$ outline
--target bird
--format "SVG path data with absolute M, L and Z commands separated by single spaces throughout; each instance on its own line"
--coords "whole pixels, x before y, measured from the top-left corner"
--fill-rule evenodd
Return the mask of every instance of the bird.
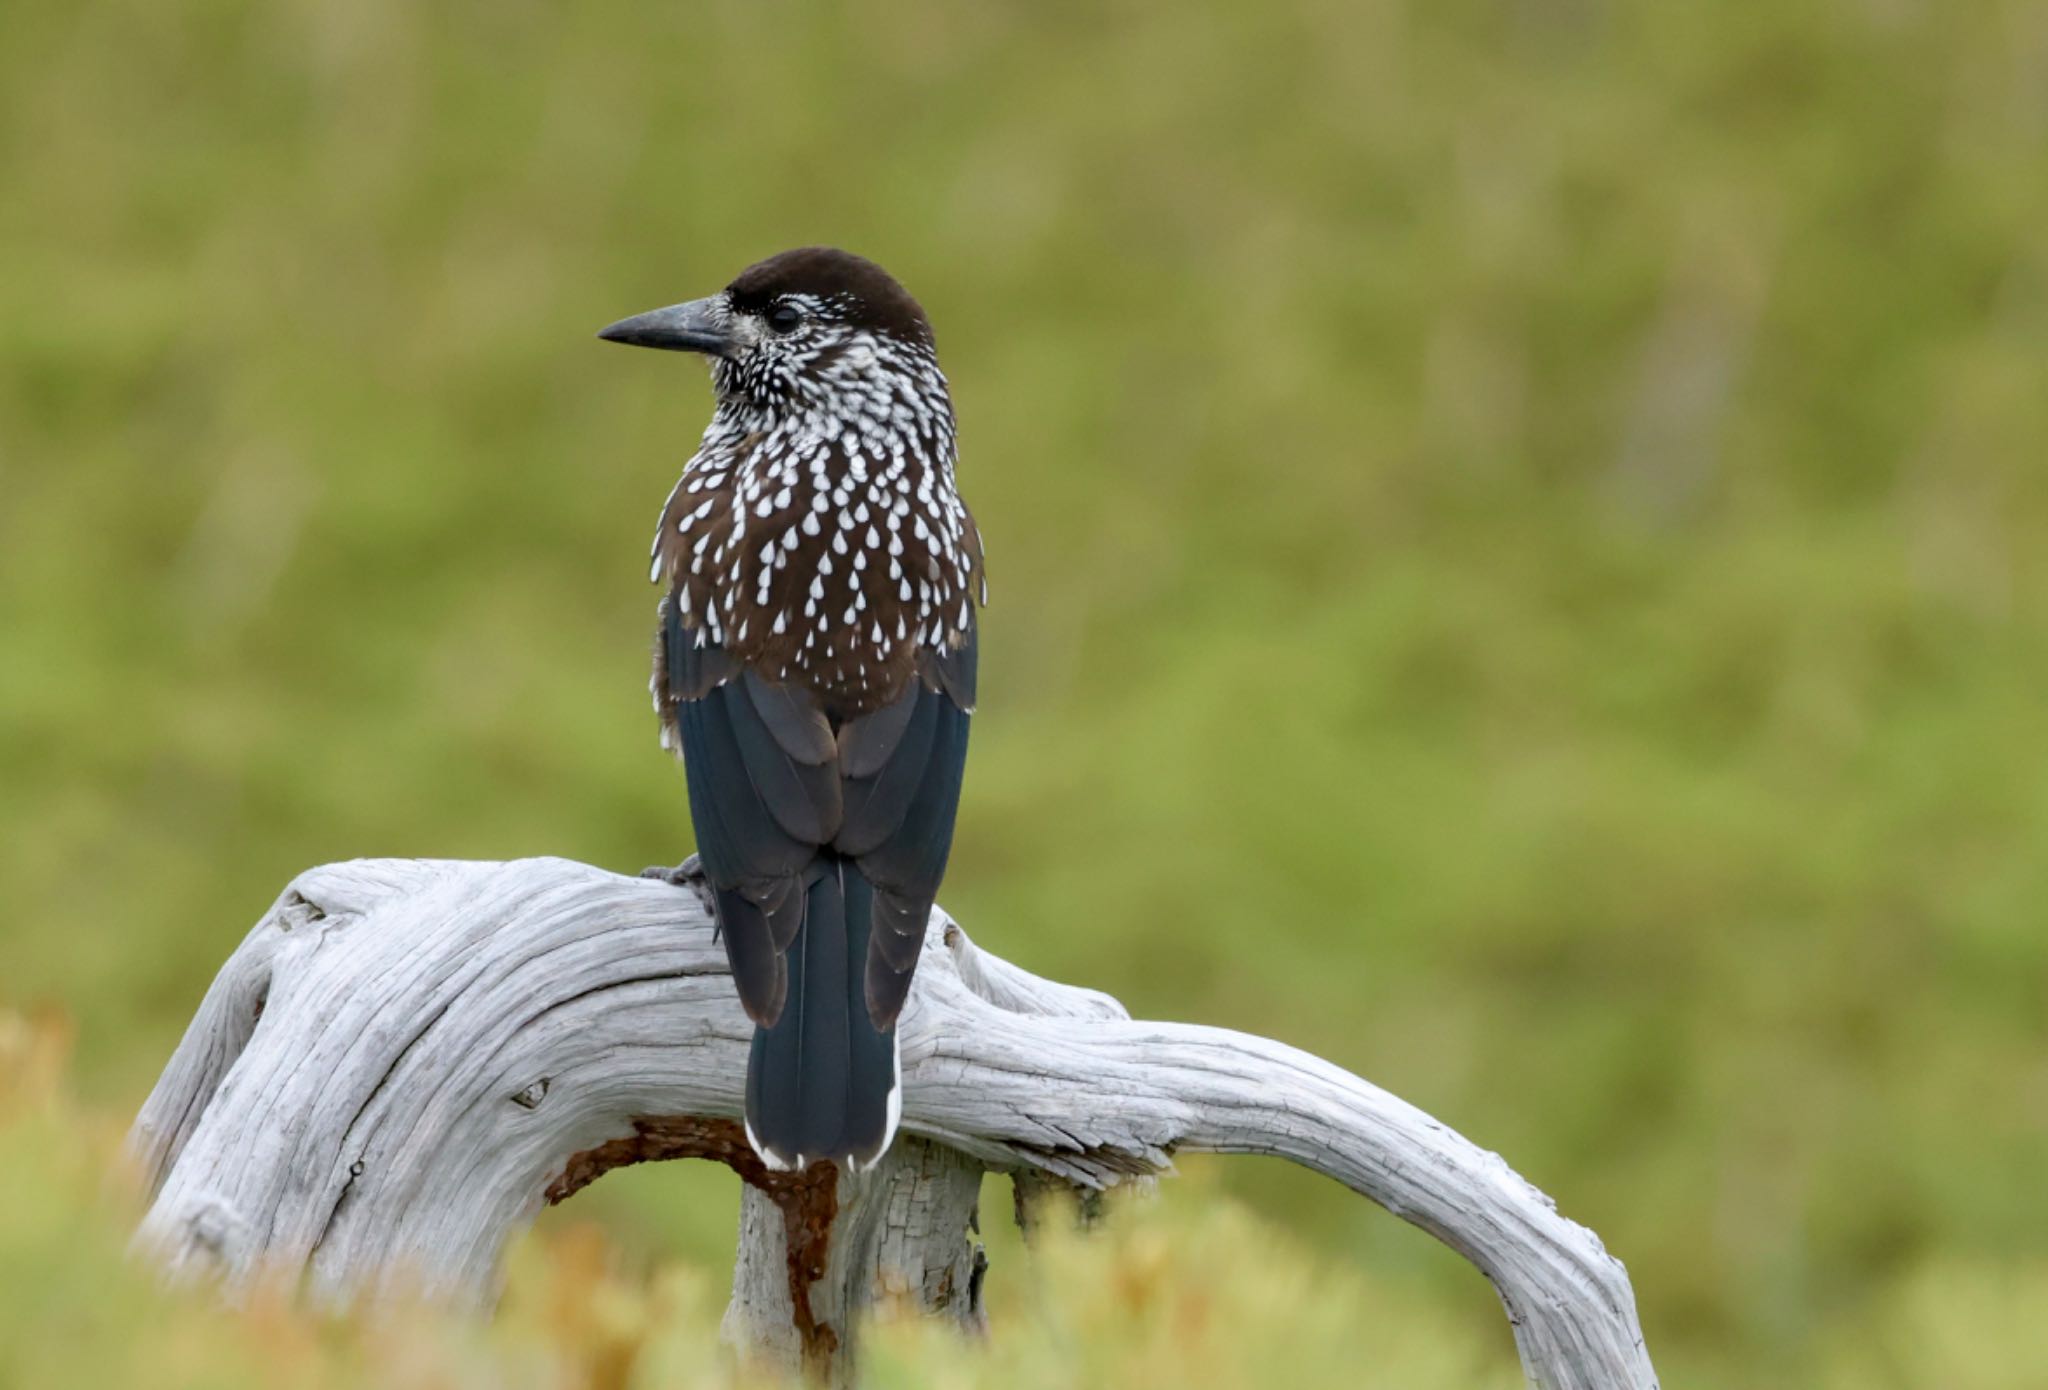
M 662 587 L 651 686 L 662 745 L 681 757 L 698 853 L 664 878 L 692 884 L 708 901 L 752 1035 L 743 1104 L 748 1142 L 770 1169 L 799 1171 L 823 1159 L 863 1173 L 887 1153 L 901 1120 L 900 1020 L 951 848 L 978 680 L 977 611 L 988 599 L 981 534 L 956 485 L 956 419 L 930 322 L 919 302 L 876 262 L 832 247 L 789 249 L 746 268 L 717 294 L 626 318 L 599 331 L 609 341 L 708 358 L 715 411 L 660 514 L 649 577 Z

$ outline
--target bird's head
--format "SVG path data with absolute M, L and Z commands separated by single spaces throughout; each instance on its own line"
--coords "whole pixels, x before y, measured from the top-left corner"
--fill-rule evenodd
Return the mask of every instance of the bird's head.
M 599 331 L 599 338 L 631 345 L 707 355 L 721 407 L 769 417 L 816 412 L 856 417 L 941 408 L 951 422 L 943 378 L 937 369 L 931 325 L 915 299 L 875 262 L 837 249 L 814 247 L 784 252 L 747 268 L 718 294 L 626 318 Z

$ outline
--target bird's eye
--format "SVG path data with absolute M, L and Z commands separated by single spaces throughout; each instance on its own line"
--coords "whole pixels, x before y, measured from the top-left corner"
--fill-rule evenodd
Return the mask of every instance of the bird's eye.
M 777 333 L 787 333 L 799 326 L 803 319 L 801 311 L 792 305 L 785 303 L 776 306 L 767 316 L 768 325 Z

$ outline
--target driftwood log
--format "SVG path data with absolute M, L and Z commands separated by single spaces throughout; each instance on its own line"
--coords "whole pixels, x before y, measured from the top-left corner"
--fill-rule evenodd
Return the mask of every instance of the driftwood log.
M 1330 1176 L 1458 1250 L 1488 1277 L 1504 1302 L 1528 1379 L 1556 1390 L 1643 1390 L 1656 1384 L 1623 1266 L 1502 1161 L 1408 1104 L 1326 1062 L 1275 1042 L 1215 1028 L 1135 1021 L 1109 996 L 1043 980 L 976 948 L 943 912 L 935 912 L 903 1027 L 904 1135 L 881 1167 L 854 1182 L 822 1164 L 794 1176 L 764 1172 L 737 1126 L 749 1026 L 738 1006 L 710 923 L 692 892 L 553 858 L 500 863 L 370 859 L 301 874 L 225 963 L 135 1125 L 132 1141 L 154 1194 L 139 1241 L 175 1273 L 216 1275 L 232 1286 L 266 1270 L 304 1276 L 315 1296 L 336 1299 L 402 1287 L 487 1304 L 505 1240 L 538 1212 L 620 1164 L 694 1156 L 729 1163 L 745 1182 L 727 1337 L 748 1356 L 848 1376 L 858 1314 L 882 1298 L 979 1330 L 984 1260 L 971 1232 L 984 1170 L 1091 1191 L 1164 1172 L 1176 1150 L 1280 1155 Z

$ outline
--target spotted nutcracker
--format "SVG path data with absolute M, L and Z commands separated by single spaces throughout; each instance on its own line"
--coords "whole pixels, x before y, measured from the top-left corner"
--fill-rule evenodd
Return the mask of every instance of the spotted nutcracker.
M 980 535 L 955 486 L 955 420 L 926 313 L 881 266 L 837 249 L 789 250 L 744 270 L 722 293 L 616 322 L 600 338 L 709 356 L 717 409 L 663 511 L 652 550 L 652 580 L 664 586 L 651 687 L 665 745 L 682 756 L 699 855 L 670 876 L 700 881 L 716 916 L 741 1002 L 755 1024 L 744 1101 L 749 1139 L 767 1164 L 788 1169 L 822 1158 L 869 1167 L 889 1148 L 902 1109 L 896 1029 L 949 853 L 975 699 L 978 603 L 986 601 Z

